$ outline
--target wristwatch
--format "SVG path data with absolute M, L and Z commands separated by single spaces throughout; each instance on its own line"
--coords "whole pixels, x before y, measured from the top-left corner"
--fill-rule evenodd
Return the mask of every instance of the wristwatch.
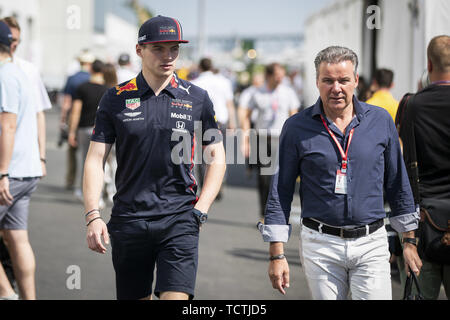
M 403 238 L 402 241 L 402 243 L 410 243 L 416 246 L 417 246 L 417 238 Z
M 9 177 L 9 174 L 7 173 L 5 174 L 0 174 L 0 180 L 4 178 L 5 177 Z
M 197 218 L 199 223 L 202 224 L 206 223 L 208 217 L 206 213 L 203 213 L 199 210 L 194 208 L 192 212 Z
M 276 260 L 286 259 L 285 258 L 287 257 L 283 254 L 278 254 L 280 255 L 270 256 L 269 260 L 271 261 Z

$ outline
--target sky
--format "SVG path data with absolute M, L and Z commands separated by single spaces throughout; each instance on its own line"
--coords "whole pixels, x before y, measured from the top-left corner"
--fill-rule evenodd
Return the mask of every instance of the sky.
M 259 35 L 270 34 L 268 35 L 302 33 L 304 23 L 309 16 L 333 1 L 333 0 L 240 0 L 203 0 L 205 4 L 205 31 L 207 36 L 252 35 Z M 181 22 L 185 38 L 198 35 L 199 0 L 139 0 L 142 4 L 148 6 L 154 15 L 163 15 L 177 18 Z

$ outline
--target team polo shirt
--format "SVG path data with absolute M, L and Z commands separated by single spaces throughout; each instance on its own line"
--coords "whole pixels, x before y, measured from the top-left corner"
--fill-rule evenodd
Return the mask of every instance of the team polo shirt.
M 203 145 L 221 142 L 221 136 L 216 123 L 213 105 L 206 91 L 174 75 L 167 87 L 157 97 L 145 80 L 141 72 L 136 78 L 108 90 L 101 100 L 96 116 L 95 126 L 91 140 L 108 144 L 116 143 L 117 170 L 115 180 L 117 189 L 112 210 L 112 218 L 137 219 L 183 212 L 192 208 L 198 199 L 196 195 L 197 185 L 193 172 L 194 140 L 194 126 L 198 134 L 204 134 Z

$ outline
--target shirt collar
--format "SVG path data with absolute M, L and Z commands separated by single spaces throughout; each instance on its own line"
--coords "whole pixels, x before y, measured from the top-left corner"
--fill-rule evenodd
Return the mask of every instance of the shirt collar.
M 179 80 L 178 75 L 174 72 L 171 80 L 164 90 L 168 91 L 174 98 L 177 98 L 179 91 L 178 87 L 179 85 Z
M 138 75 L 136 79 L 139 92 L 140 96 L 142 96 L 148 92 L 150 92 L 152 96 L 154 93 L 152 89 L 151 89 L 143 76 L 142 71 L 138 74 Z M 178 77 L 175 72 L 174 72 L 171 80 L 167 86 L 162 90 L 162 92 L 166 91 L 167 92 L 175 98 L 177 97 L 177 91 L 179 81 Z

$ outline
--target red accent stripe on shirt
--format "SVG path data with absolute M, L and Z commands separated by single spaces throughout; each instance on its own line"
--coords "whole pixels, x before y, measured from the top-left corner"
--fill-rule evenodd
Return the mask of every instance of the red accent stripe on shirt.
M 193 141 L 193 142 L 191 150 L 191 163 L 190 170 L 189 174 L 194 183 L 189 186 L 189 188 L 195 195 L 195 190 L 194 192 L 193 187 L 197 185 L 195 178 L 195 177 L 192 172 L 192 171 L 194 167 L 194 155 L 196 143 L 195 134 L 194 132 Z M 198 197 L 196 195 L 196 199 L 191 203 L 194 204 L 198 201 Z
M 175 75 L 173 75 L 171 80 L 170 83 L 173 88 L 178 88 L 178 85 L 175 79 Z

